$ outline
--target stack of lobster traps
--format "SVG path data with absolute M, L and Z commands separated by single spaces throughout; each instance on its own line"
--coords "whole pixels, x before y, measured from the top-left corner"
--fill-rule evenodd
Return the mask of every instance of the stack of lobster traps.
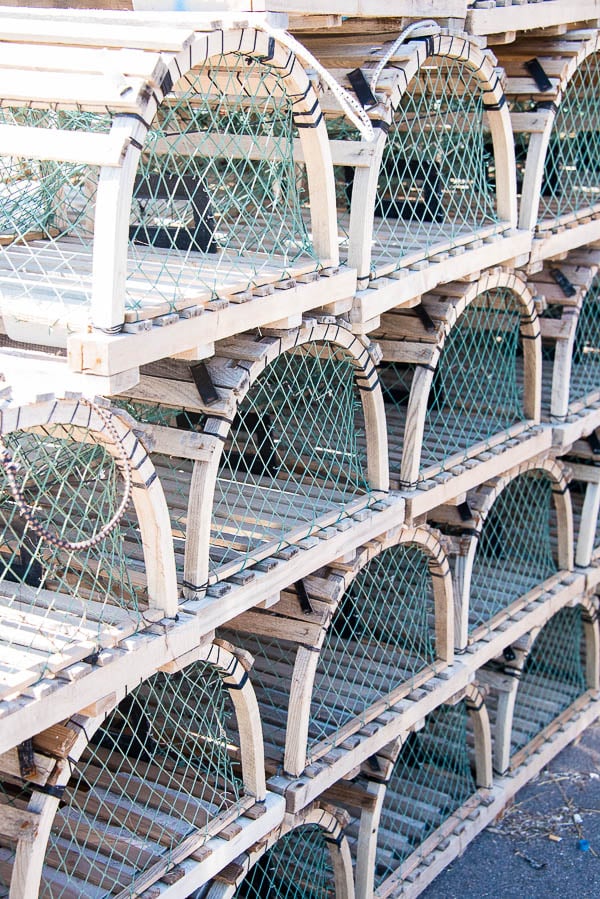
M 574 11 L 562 0 L 506 6 L 493 0 L 439 0 L 425 21 L 412 0 L 355 2 L 220 0 L 178 13 L 139 1 L 134 9 L 0 8 L 0 899 L 281 897 L 291 899 L 417 896 L 557 753 L 600 716 L 600 94 L 600 1 L 586 0 Z

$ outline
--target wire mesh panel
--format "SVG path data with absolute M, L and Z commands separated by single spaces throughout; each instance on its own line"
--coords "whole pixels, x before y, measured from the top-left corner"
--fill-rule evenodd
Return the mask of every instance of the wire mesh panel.
M 584 297 L 577 324 L 572 358 L 569 397 L 570 402 L 581 399 L 594 392 L 600 391 L 600 279 L 596 278 Z
M 96 195 L 100 167 L 87 164 L 2 155 L 0 159 L 0 244 L 4 247 L 0 259 L 0 302 L 6 333 L 14 339 L 39 342 L 52 346 L 64 345 L 67 334 L 72 330 L 86 328 L 91 298 L 92 249 Z M 32 148 L 36 141 L 35 128 L 63 132 L 66 142 L 69 134 L 107 134 L 112 120 L 109 115 L 82 111 L 6 107 L 0 109 L 0 125 L 34 129 L 31 138 Z
M 22 496 L 16 497 L 5 468 L 0 473 L 0 525 L 2 532 L 0 547 L 1 636 L 4 669 L 0 678 L 0 695 L 8 695 L 20 686 L 116 643 L 136 630 L 148 611 L 148 590 L 141 534 L 134 510 L 119 514 L 127 492 L 122 467 L 90 431 L 85 438 L 77 426 L 48 424 L 33 431 L 16 430 L 2 438 L 16 468 L 16 480 Z M 24 516 L 23 508 L 47 533 L 36 532 Z
M 421 476 L 432 466 L 454 464 L 467 458 L 474 447 L 491 440 L 527 418 L 524 407 L 524 372 L 521 327 L 521 307 L 513 292 L 504 286 L 480 293 L 466 308 L 449 332 L 442 349 L 428 396 L 421 453 Z M 417 366 L 389 361 L 382 366 L 380 373 L 388 417 L 391 470 L 398 472 L 402 461 L 402 452 L 412 433 L 405 433 L 410 393 Z
M 493 231 L 498 220 L 495 198 L 493 153 L 484 111 L 481 84 L 476 76 L 463 62 L 440 56 L 429 56 L 400 99 L 396 109 L 382 161 L 375 208 L 373 260 L 376 269 L 401 266 L 412 255 L 425 256 L 430 250 L 453 246 L 458 241 L 472 239 L 473 233 L 487 226 Z
M 263 899 L 267 897 L 275 899 L 336 899 L 338 894 L 329 841 L 327 832 L 317 824 L 307 824 L 298 827 L 283 836 L 258 859 L 232 895 L 240 899 Z
M 514 708 L 511 738 L 511 754 L 523 747 L 555 718 L 569 707 L 587 689 L 584 635 L 581 607 L 561 609 L 540 631 L 528 655 L 521 675 Z
M 476 792 L 476 783 L 471 769 L 467 744 L 467 703 L 463 700 L 454 706 L 441 706 L 429 715 L 420 731 L 410 733 L 399 755 L 387 787 L 379 824 L 375 870 L 375 887 L 379 888 L 423 842 Z
M 298 132 L 293 119 L 293 98 L 288 94 L 284 74 L 265 60 L 238 53 L 226 53 L 213 57 L 177 82 L 159 109 L 145 143 L 134 189 L 129 231 L 130 247 L 127 290 L 130 309 L 140 308 L 145 295 L 150 289 L 174 310 L 223 292 L 228 294 L 280 279 L 285 275 L 317 269 L 318 263 L 304 218 L 309 206 L 303 167 L 294 162 L 293 151 Z
M 497 496 L 483 524 L 472 566 L 469 603 L 469 631 L 490 622 L 494 615 L 506 609 L 511 603 L 558 570 L 556 558 L 557 526 L 552 494 L 552 481 L 544 472 L 535 470 L 516 476 Z
M 228 720 L 233 711 L 218 670 L 208 663 L 199 661 L 178 674 L 157 673 L 126 696 L 94 734 L 86 752 L 75 764 L 53 824 L 45 858 L 40 897 L 100 896 L 124 891 L 128 896 L 144 889 L 166 870 L 176 849 L 183 858 L 221 828 L 228 817 L 236 816 L 244 794 L 228 734 Z
M 600 150 L 600 134 L 597 124 L 600 102 L 596 88 L 598 77 L 598 53 L 591 53 L 578 67 L 568 83 L 558 107 L 547 151 L 539 206 L 538 223 L 542 223 L 544 219 L 556 220 L 562 217 L 580 217 L 591 212 L 600 200 L 598 157 Z
M 351 357 L 335 345 L 311 341 L 279 356 L 254 382 L 240 404 L 225 446 L 215 490 L 211 544 L 211 564 L 213 568 L 235 561 L 244 566 L 262 546 L 271 545 L 275 549 L 285 541 L 302 539 L 317 524 L 332 523 L 340 519 L 351 501 L 369 493 L 365 458 L 358 438 L 366 429 Z

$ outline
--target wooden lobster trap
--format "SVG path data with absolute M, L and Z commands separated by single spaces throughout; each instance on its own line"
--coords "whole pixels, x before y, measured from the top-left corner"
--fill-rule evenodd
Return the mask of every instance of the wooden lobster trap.
M 354 273 L 319 281 L 320 271 L 334 276 L 338 260 L 333 172 L 324 122 L 306 73 L 290 49 L 272 36 L 264 14 L 255 24 L 214 30 L 207 16 L 176 22 L 112 13 L 101 19 L 63 16 L 59 28 L 45 19 L 29 15 L 24 45 L 18 20 L 2 10 L 0 28 L 6 52 L 0 118 L 0 240 L 3 246 L 0 291 L 4 329 L 10 341 L 69 349 L 71 369 L 108 378 L 104 392 L 130 385 L 139 365 L 177 351 L 208 355 L 214 339 L 352 296 Z M 217 308 L 223 315 L 199 315 Z
M 124 682 L 91 708 L 0 757 L 0 797 L 2 838 L 0 880 L 11 896 L 88 897 L 141 893 L 150 888 L 150 895 L 167 895 L 170 889 L 191 891 L 209 879 L 214 868 L 209 861 L 217 834 L 231 842 L 227 852 L 219 861 L 224 864 L 282 821 L 283 800 L 266 803 L 260 727 L 255 699 L 248 677 L 249 660 L 236 656 L 225 643 L 203 645 L 130 689 Z M 230 720 L 237 717 L 233 740 Z
M 538 321 L 533 298 L 524 281 L 513 273 L 494 271 L 467 285 L 463 283 L 450 284 L 424 296 L 420 304 L 412 310 L 397 309 L 383 315 L 373 336 L 381 348 L 383 360 L 380 370 L 387 419 L 391 484 L 406 489 L 473 458 L 482 457 L 490 450 L 501 453 L 506 442 L 528 432 L 540 419 L 541 358 Z
M 445 554 L 436 534 L 425 527 L 383 536 L 357 551 L 356 558 L 347 564 L 336 563 L 323 572 L 305 579 L 282 593 L 280 601 L 266 610 L 255 609 L 231 620 L 235 641 L 249 650 L 255 658 L 254 680 L 264 728 L 267 766 L 275 773 L 282 765 L 285 772 L 296 776 L 335 747 L 359 745 L 354 736 L 367 724 L 446 668 L 452 658 L 452 592 Z

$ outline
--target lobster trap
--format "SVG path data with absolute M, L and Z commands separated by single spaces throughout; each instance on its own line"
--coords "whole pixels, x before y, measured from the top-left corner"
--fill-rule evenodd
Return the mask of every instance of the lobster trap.
M 394 484 L 409 486 L 460 463 L 527 429 L 539 419 L 541 362 L 539 332 L 531 297 L 522 282 L 512 276 L 486 276 L 474 286 L 450 285 L 424 297 L 421 306 L 409 311 L 397 310 L 382 316 L 380 328 L 373 334 L 382 348 L 383 362 L 380 372 L 387 418 L 391 479 Z
M 371 168 L 336 167 L 338 205 L 342 230 L 347 234 L 349 263 L 358 269 L 359 278 L 378 277 L 440 253 L 497 235 L 516 223 L 516 198 L 505 161 L 513 156 L 510 127 L 502 91 L 490 56 L 465 39 L 436 34 L 404 44 L 391 65 L 387 67 L 384 54 L 371 79 L 370 90 L 384 89 L 391 94 L 391 113 L 387 138 L 379 137 Z M 337 118 L 329 122 L 330 135 L 336 139 L 348 137 L 348 127 Z M 371 239 L 365 239 L 365 215 L 368 222 L 373 221 Z M 503 257 L 499 248 L 497 261 Z
M 110 13 L 104 23 L 109 34 L 107 48 L 89 46 L 84 54 L 77 43 L 88 44 L 84 24 L 76 17 L 68 23 L 73 45 L 56 43 L 33 16 L 30 23 L 44 51 L 36 58 L 36 42 L 28 50 L 7 40 L 7 58 L 30 71 L 27 77 L 14 76 L 15 91 L 5 93 L 0 114 L 0 180 L 1 218 L 0 307 L 9 339 L 49 347 L 78 346 L 69 362 L 104 376 L 131 367 L 158 357 L 142 335 L 154 325 L 181 324 L 170 336 L 181 352 L 211 342 L 224 333 L 203 335 L 193 320 L 213 299 L 241 301 L 274 293 L 274 285 L 292 287 L 338 265 L 333 172 L 318 102 L 306 74 L 289 47 L 262 31 L 242 25 L 221 31 L 197 19 L 197 31 L 177 21 L 165 33 L 164 55 L 160 56 L 161 38 L 132 19 L 110 21 Z M 125 360 L 110 357 L 113 345 L 91 332 L 89 326 L 110 334 L 123 331 L 141 335 Z M 244 327 L 273 322 L 275 304 L 255 305 Z M 314 290 L 299 303 L 303 309 L 324 304 Z M 230 322 L 224 325 L 227 336 L 239 329 Z M 88 364 L 78 357 L 89 348 Z
M 110 712 L 91 718 L 75 717 L 62 729 L 72 736 L 63 753 L 68 757 L 51 775 L 52 788 L 44 789 L 43 770 L 33 769 L 30 782 L 4 773 L 0 789 L 0 802 L 10 818 L 43 812 L 36 839 L 16 839 L 6 846 L 6 866 L 26 869 L 24 895 L 70 899 L 82 896 L 141 893 L 227 827 L 265 795 L 261 755 L 255 757 L 256 739 L 247 735 L 239 742 L 232 741 L 230 722 L 248 702 L 249 683 L 236 672 L 235 658 L 218 646 L 195 654 L 202 657 L 181 670 L 158 672 L 123 696 Z
M 419 529 L 399 545 L 366 547 L 351 570 L 345 592 L 334 568 L 328 579 L 310 577 L 296 586 L 297 593 L 286 592 L 267 614 L 245 614 L 233 620 L 236 641 L 252 652 L 255 659 L 254 682 L 263 722 L 267 763 L 277 768 L 283 762 L 285 771 L 296 774 L 332 749 L 447 665 L 452 653 L 452 604 L 449 574 L 443 551 L 434 533 Z M 295 610 L 304 608 L 308 631 L 297 622 Z M 287 729 L 280 708 L 289 706 Z M 312 601 L 318 604 L 311 614 Z
M 517 767 L 533 749 L 532 740 L 538 744 L 556 719 L 563 720 L 573 706 L 577 705 L 588 689 L 597 689 L 598 675 L 598 636 L 597 613 L 590 603 L 570 608 L 563 608 L 534 636 L 524 663 L 518 683 L 512 714 L 510 738 L 511 767 Z
M 0 697 L 15 695 L 36 681 L 117 643 L 151 622 L 176 613 L 177 601 L 170 536 L 164 529 L 165 500 L 148 457 L 131 430 L 108 410 L 86 401 L 48 401 L 28 406 L 3 409 L 0 530 L 0 590 L 2 597 L 0 612 L 3 668 L 0 677 Z M 147 546 L 155 547 L 150 555 Z
M 312 324 L 279 338 L 245 335 L 221 346 L 217 355 L 201 369 L 207 383 L 215 391 L 216 403 L 202 404 L 188 367 L 181 371 L 195 397 L 185 408 L 131 403 L 126 408 L 145 422 L 179 429 L 183 447 L 179 455 L 160 458 L 161 473 L 168 490 L 174 532 L 187 539 L 186 587 L 198 590 L 209 580 L 226 577 L 364 508 L 387 484 L 384 446 L 380 445 L 382 429 L 367 431 L 374 420 L 381 417 L 379 388 L 368 350 L 370 345 L 338 327 Z M 185 460 L 187 440 L 197 438 L 211 453 Z M 198 509 L 198 491 L 203 490 L 202 509 Z M 212 521 L 205 510 L 212 503 Z
M 570 504 L 566 506 L 561 491 L 566 486 L 558 471 L 539 469 L 529 465 L 528 469 L 498 485 L 488 498 L 482 513 L 483 522 L 477 539 L 472 542 L 470 576 L 465 579 L 465 601 L 468 601 L 468 625 L 469 639 L 474 640 L 486 629 L 491 628 L 518 599 L 553 575 L 562 567 L 570 567 L 569 561 L 572 550 L 569 530 Z
M 374 896 L 392 895 L 393 888 L 415 869 L 438 844 L 448 837 L 461 822 L 460 810 L 477 792 L 477 782 L 467 736 L 468 703 L 461 699 L 456 705 L 442 705 L 428 715 L 421 730 L 410 732 L 403 744 L 386 787 L 376 836 L 377 844 L 374 871 Z
M 281 828 L 269 835 L 265 844 L 255 846 L 246 854 L 238 858 L 235 865 L 222 871 L 204 894 L 193 899 L 262 899 L 267 896 L 276 899 L 354 899 L 354 892 L 350 854 L 340 821 L 330 812 L 318 807 L 312 807 L 302 813 L 290 831 Z

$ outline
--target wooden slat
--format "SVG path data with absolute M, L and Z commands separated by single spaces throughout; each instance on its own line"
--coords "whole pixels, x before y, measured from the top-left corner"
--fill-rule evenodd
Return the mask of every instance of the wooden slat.
M 15 125 L 0 125 L 0 154 L 22 157 L 28 159 L 37 159 L 63 161 L 96 166 L 116 166 L 120 165 L 128 144 L 120 135 L 87 133 L 74 131 L 65 131 Z

